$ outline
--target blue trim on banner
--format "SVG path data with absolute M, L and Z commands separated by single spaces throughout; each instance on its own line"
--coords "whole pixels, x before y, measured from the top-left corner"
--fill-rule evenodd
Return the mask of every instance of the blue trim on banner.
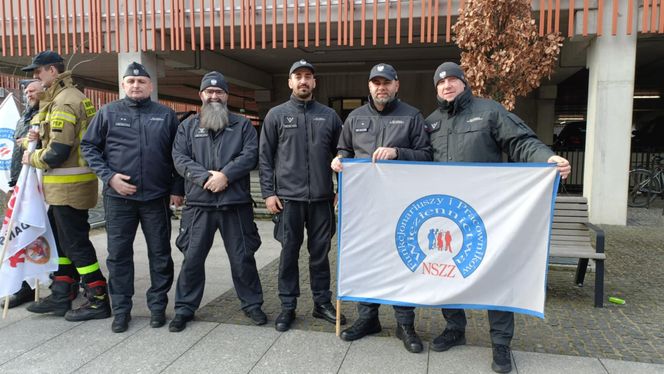
M 506 162 L 495 163 L 473 162 L 444 162 L 422 161 L 387 160 L 379 160 L 375 163 L 394 164 L 403 164 L 426 165 L 462 166 L 479 167 L 524 167 L 528 168 L 537 167 L 556 167 L 555 163 L 540 162 L 536 163 L 528 163 Z M 342 163 L 371 163 L 373 160 L 366 158 L 356 159 L 352 158 L 341 158 Z
M 494 310 L 518 313 L 533 316 L 544 319 L 544 314 L 533 310 L 521 308 L 503 306 L 478 304 L 444 304 L 434 305 L 410 303 L 380 299 L 344 296 L 337 299 L 347 301 L 373 303 L 397 306 L 403 306 L 421 308 L 438 308 L 461 309 L 488 310 Z
M 558 192 L 558 188 L 561 180 L 560 174 L 557 170 L 556 177 L 553 183 L 552 193 L 551 200 L 550 219 L 549 228 L 549 239 L 547 242 L 547 251 L 545 272 L 544 293 L 545 300 L 546 300 L 547 292 L 548 276 L 550 253 L 551 242 L 552 226 L 554 217 L 555 207 L 555 203 Z

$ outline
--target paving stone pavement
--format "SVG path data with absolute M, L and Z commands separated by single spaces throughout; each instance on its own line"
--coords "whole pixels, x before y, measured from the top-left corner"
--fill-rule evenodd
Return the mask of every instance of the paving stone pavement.
M 545 320 L 516 313 L 514 338 L 512 348 L 519 351 L 590 357 L 664 364 L 664 268 L 661 263 L 664 256 L 664 218 L 662 214 L 662 202 L 648 209 L 629 209 L 627 226 L 602 225 L 606 233 L 606 250 L 605 297 L 614 296 L 627 300 L 623 306 L 605 302 L 604 308 L 593 308 L 594 286 L 594 273 L 587 274 L 584 288 L 574 285 L 574 269 L 554 268 L 549 271 L 545 315 Z M 297 318 L 292 328 L 298 330 L 334 332 L 334 326 L 310 316 L 313 305 L 309 285 L 307 244 L 301 249 L 300 266 L 301 296 L 298 300 Z M 245 325 L 248 321 L 241 312 L 234 291 L 230 290 L 206 305 L 197 312 L 197 318 L 206 321 Z M 264 267 L 260 272 L 265 298 L 264 309 L 271 320 L 264 328 L 272 329 L 274 320 L 280 311 L 277 287 L 278 258 Z M 468 311 L 467 341 L 470 346 L 490 347 L 488 320 L 485 311 Z M 416 329 L 423 339 L 430 341 L 444 329 L 444 320 L 438 309 L 418 308 L 416 314 Z M 391 306 L 381 306 L 380 319 L 384 329 L 380 336 L 394 336 L 396 326 Z M 344 302 L 341 308 L 351 324 L 357 317 L 355 303 Z M 336 267 L 336 240 L 330 255 L 331 267 Z M 333 280 L 332 290 L 336 288 L 336 279 Z

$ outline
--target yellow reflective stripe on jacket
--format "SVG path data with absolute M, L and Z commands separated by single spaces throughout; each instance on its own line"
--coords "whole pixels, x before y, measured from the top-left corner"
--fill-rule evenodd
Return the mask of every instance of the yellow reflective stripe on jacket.
M 71 260 L 69 258 L 65 257 L 59 257 L 58 262 L 59 265 L 68 265 L 72 264 Z
M 99 264 L 97 261 L 96 263 L 83 267 L 76 267 L 77 271 L 80 275 L 84 275 L 92 273 L 99 270 L 100 268 Z
M 87 174 L 92 173 L 92 170 L 88 167 L 68 167 L 64 168 L 59 168 L 51 169 L 45 172 L 45 175 L 51 176 L 54 175 L 72 175 Z
M 52 121 L 59 120 L 68 122 L 74 124 L 76 124 L 76 116 L 73 114 L 68 112 L 62 111 L 53 111 L 55 112 L 51 112 L 49 118 L 48 116 L 48 120 L 52 122 Z
M 93 173 L 87 173 L 89 174 L 69 175 L 44 175 L 43 180 L 43 184 L 64 184 L 84 182 L 92 181 L 97 179 L 97 176 Z

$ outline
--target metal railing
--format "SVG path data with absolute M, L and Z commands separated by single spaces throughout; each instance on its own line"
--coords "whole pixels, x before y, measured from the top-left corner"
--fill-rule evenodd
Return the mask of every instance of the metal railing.
M 441 44 L 451 43 L 452 35 L 451 27 L 464 5 L 462 0 L 168 0 L 0 0 L 0 45 L 3 56 L 31 56 L 44 49 L 56 50 L 59 54 L 146 51 L 181 51 L 225 49 L 292 48 L 315 46 L 329 46 L 379 45 L 392 43 Z M 626 33 L 664 33 L 664 0 L 618 0 L 612 2 L 584 0 L 531 0 L 540 35 L 560 31 L 564 36 L 617 34 L 620 9 L 627 1 Z M 603 25 L 603 14 L 611 13 L 611 25 Z M 635 27 L 633 20 L 635 11 L 641 13 Z M 564 17 L 568 30 L 560 30 Z

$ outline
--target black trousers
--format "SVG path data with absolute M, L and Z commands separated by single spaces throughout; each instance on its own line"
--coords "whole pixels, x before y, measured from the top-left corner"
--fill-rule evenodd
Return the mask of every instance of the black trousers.
M 510 312 L 492 310 L 488 310 L 488 316 L 490 327 L 490 331 L 491 339 L 493 344 L 510 345 L 514 332 L 514 314 Z M 464 309 L 447 309 L 443 308 L 442 311 L 444 317 L 447 323 L 446 329 L 452 330 L 465 331 L 467 321 Z
M 176 286 L 175 307 L 175 313 L 189 316 L 193 315 L 200 305 L 204 291 L 205 281 L 205 261 L 213 243 L 214 236 L 219 229 L 229 259 L 232 277 L 236 293 L 241 303 L 241 308 L 246 311 L 260 307 L 263 303 L 263 294 L 254 256 L 261 243 L 256 224 L 253 219 L 253 207 L 249 204 L 240 204 L 226 207 L 222 209 L 211 209 L 202 207 L 186 206 L 182 213 L 180 232 L 176 241 L 176 246 L 184 253 L 184 258 Z
M 169 211 L 169 198 L 165 197 L 144 202 L 108 196 L 104 196 L 104 202 L 106 223 L 108 256 L 106 261 L 109 273 L 109 290 L 114 314 L 129 313 L 132 308 L 132 297 L 134 293 L 134 254 L 133 245 L 139 223 L 146 241 L 149 264 L 151 285 L 146 293 L 148 307 L 152 313 L 160 313 L 165 311 L 168 301 L 167 294 L 172 285 L 174 276 L 174 266 L 172 261 L 170 240 L 171 234 L 171 223 Z
M 413 307 L 397 306 L 393 306 L 396 321 L 400 324 L 406 325 L 410 324 L 414 324 L 415 316 L 414 312 L 415 308 Z M 360 302 L 357 307 L 359 319 L 369 319 L 378 318 L 378 311 L 381 304 L 373 303 Z
M 95 249 L 89 238 L 90 226 L 88 222 L 88 210 L 84 210 L 76 209 L 70 206 L 59 206 L 51 205 L 48 210 L 49 221 L 57 243 L 60 260 L 60 265 L 58 269 L 55 273 L 56 276 L 68 276 L 79 280 L 79 274 L 85 284 L 101 280 L 105 280 L 100 270 Z M 63 258 L 69 259 L 72 264 L 63 264 Z
M 297 305 L 297 299 L 300 295 L 298 262 L 300 249 L 304 239 L 304 232 L 305 226 L 307 231 L 307 248 L 310 256 L 309 263 L 310 284 L 313 295 L 314 303 L 321 304 L 330 303 L 331 298 L 330 283 L 330 267 L 328 255 L 331 243 L 331 239 L 335 232 L 335 220 L 332 200 L 316 202 L 307 202 L 283 200 L 283 209 L 277 223 L 277 240 L 282 243 L 278 279 L 279 296 L 284 310 L 294 310 Z

